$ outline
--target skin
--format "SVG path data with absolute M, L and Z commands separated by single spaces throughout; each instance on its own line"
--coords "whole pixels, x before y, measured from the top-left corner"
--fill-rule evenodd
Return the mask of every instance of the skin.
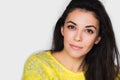
M 98 44 L 101 39 L 100 35 L 99 37 L 98 35 L 99 31 L 99 23 L 95 16 L 94 17 L 94 13 L 92 12 L 81 9 L 76 9 L 74 10 L 68 14 L 67 18 L 66 18 L 64 26 L 61 28 L 61 32 L 63 37 L 64 37 L 64 49 L 60 52 L 54 53 L 53 56 L 62 64 L 67 68 L 70 70 L 74 72 L 78 72 L 83 70 L 82 65 L 83 62 L 84 64 L 84 59 L 86 55 L 92 48 L 94 44 Z

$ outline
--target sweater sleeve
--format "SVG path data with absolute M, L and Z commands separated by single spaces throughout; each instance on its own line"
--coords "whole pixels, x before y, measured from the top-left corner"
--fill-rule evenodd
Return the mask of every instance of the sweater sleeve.
M 22 80 L 44 80 L 45 75 L 44 70 L 44 68 L 40 65 L 41 63 L 38 58 L 34 55 L 33 55 L 29 57 L 26 62 L 24 66 L 24 72 L 23 70 Z

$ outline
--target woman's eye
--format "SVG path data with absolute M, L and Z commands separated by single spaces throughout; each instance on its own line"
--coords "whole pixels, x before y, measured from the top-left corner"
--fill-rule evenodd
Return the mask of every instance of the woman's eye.
M 90 34 L 93 34 L 94 33 L 93 30 L 89 29 L 87 29 L 86 32 Z
M 70 26 L 66 26 L 70 29 L 74 29 L 75 31 L 76 27 L 73 25 L 68 25 Z

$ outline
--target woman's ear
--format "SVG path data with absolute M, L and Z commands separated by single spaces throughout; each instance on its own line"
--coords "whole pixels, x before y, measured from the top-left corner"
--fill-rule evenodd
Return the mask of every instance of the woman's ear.
M 101 36 L 98 36 L 96 39 L 95 44 L 98 44 L 100 42 L 101 38 Z
M 64 35 L 64 30 L 62 25 L 61 29 L 61 33 L 63 37 Z

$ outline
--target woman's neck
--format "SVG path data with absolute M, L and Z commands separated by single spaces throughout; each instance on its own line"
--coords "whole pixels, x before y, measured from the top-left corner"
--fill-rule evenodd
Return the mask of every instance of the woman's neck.
M 53 56 L 63 65 L 70 70 L 74 72 L 80 72 L 84 70 L 84 64 L 85 66 L 84 57 L 83 55 L 81 58 L 74 58 L 70 56 L 63 51 L 59 52 L 53 53 Z

